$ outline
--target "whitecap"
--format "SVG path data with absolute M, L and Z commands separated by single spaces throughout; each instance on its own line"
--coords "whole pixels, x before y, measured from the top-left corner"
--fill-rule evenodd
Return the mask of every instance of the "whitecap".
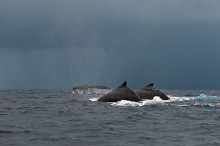
M 190 105 L 188 105 L 185 104 L 181 105 L 177 105 L 175 106 L 186 107 Z
M 201 94 L 198 96 L 193 98 L 193 100 L 220 100 L 220 97 L 216 96 L 211 96 L 203 94 Z

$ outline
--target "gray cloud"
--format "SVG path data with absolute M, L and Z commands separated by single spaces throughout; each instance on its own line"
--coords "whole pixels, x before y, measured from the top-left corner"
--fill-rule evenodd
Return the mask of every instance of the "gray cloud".
M 177 1 L 173 0 L 165 1 L 161 0 L 157 1 L 132 1 L 128 0 L 114 1 L 61 1 L 51 0 L 29 1 L 25 0 L 17 1 L 10 1 L 2 0 L 0 4 L 0 64 L 1 68 L 0 73 L 1 79 L 0 88 L 70 88 L 74 85 L 87 83 L 92 84 L 104 84 L 114 88 L 123 81 L 127 79 L 129 87 L 138 88 L 149 82 L 156 82 L 156 85 L 165 89 L 199 89 L 203 88 L 208 89 L 218 89 L 220 84 L 217 81 L 220 70 L 217 66 L 219 61 L 218 57 L 220 44 L 218 40 L 220 33 L 220 11 L 218 7 L 219 1 L 208 2 L 204 0 L 184 1 Z

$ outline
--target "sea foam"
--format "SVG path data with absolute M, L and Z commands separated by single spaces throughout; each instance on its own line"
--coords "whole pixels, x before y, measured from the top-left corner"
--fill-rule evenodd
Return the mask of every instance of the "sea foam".
M 163 104 L 179 102 L 192 101 L 196 102 L 193 104 L 194 105 L 207 105 L 205 101 L 209 100 L 215 101 L 219 101 L 220 99 L 220 97 L 214 96 L 210 96 L 202 94 L 201 95 L 194 97 L 174 97 L 170 95 L 167 96 L 171 99 L 167 100 L 162 100 L 160 97 L 156 96 L 151 100 L 147 99 L 142 100 L 138 102 L 133 101 L 123 100 L 116 102 L 108 102 L 113 106 L 139 106 L 154 105 Z M 220 105 L 220 103 L 215 103 L 213 104 L 208 105 L 211 106 L 215 106 L 219 107 Z M 99 99 L 97 98 L 91 98 L 90 101 L 95 102 Z M 188 106 L 190 105 L 186 104 L 182 103 L 184 104 L 178 104 L 175 106 Z M 203 101 L 205 102 L 199 103 L 197 102 L 198 101 Z

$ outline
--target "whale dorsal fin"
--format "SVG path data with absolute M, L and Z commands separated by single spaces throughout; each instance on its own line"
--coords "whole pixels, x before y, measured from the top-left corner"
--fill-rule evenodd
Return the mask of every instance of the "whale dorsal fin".
M 144 87 L 153 87 L 154 85 L 155 84 L 151 83 L 146 86 Z
M 117 88 L 120 88 L 127 87 L 126 84 L 127 82 L 126 81 Z

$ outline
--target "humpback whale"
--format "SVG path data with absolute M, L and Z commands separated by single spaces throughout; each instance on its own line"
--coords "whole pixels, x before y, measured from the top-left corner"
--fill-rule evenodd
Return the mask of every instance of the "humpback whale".
M 111 90 L 109 87 L 101 85 L 88 85 L 86 84 L 82 86 L 76 86 L 72 88 L 73 92 L 73 94 L 101 94 L 110 92 Z
M 127 87 L 126 84 L 126 80 L 124 83 L 119 86 L 119 87 L 104 95 L 97 100 L 100 102 L 116 102 L 122 100 L 136 101 L 140 101 L 141 100 L 135 92 Z
M 163 100 L 169 100 L 169 96 L 168 98 L 164 93 L 159 90 L 155 88 L 153 83 L 149 84 L 146 86 L 140 89 L 135 91 L 141 100 L 142 99 L 153 99 L 154 96 L 158 96 Z
M 72 88 L 74 90 L 79 89 L 83 90 L 84 89 L 92 88 L 103 89 L 109 89 L 110 91 L 110 88 L 106 86 L 100 85 L 88 85 L 86 84 L 82 86 L 76 86 Z

